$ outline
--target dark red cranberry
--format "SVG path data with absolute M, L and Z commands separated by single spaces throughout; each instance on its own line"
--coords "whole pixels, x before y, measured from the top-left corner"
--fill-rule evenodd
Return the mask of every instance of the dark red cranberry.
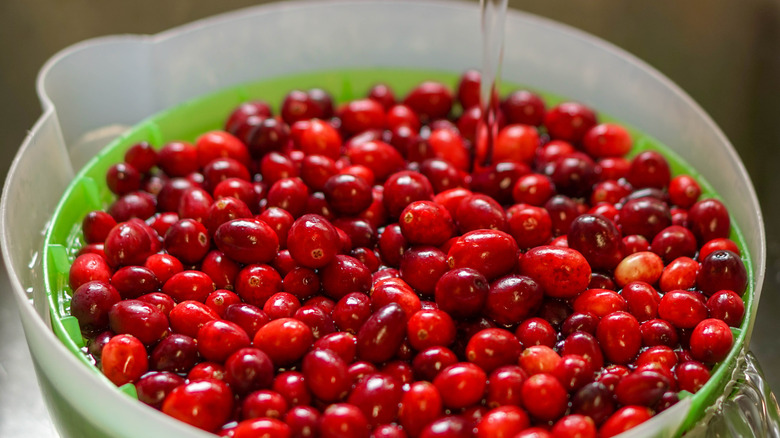
M 624 236 L 629 235 L 637 234 L 641 235 L 647 239 L 651 240 L 664 229 L 671 225 L 671 217 L 668 206 L 663 202 L 657 199 L 646 197 L 647 198 L 633 199 L 625 203 L 621 210 L 618 223 Z
M 600 424 L 608 418 L 616 409 L 616 405 L 611 392 L 606 386 L 598 382 L 593 382 L 587 384 L 578 390 L 572 397 L 572 412 L 579 414 L 585 415 L 593 419 L 596 424 Z
M 196 341 L 191 337 L 184 335 L 175 333 L 166 337 L 157 344 L 150 356 L 150 368 L 159 371 L 164 371 L 174 373 L 188 373 L 199 360 L 199 355 Z
M 746 290 L 748 281 L 747 276 L 747 272 L 743 262 L 736 253 L 726 250 L 716 250 L 705 257 L 701 263 L 701 268 L 697 275 L 696 283 L 700 290 L 709 296 L 718 291 L 725 289 L 730 290 L 741 296 Z
M 567 237 L 569 247 L 580 252 L 585 258 L 593 269 L 603 269 L 610 270 L 615 268 L 622 258 L 620 250 L 620 233 L 613 223 L 602 216 L 585 214 L 579 216 L 572 222 Z
M 363 325 L 357 335 L 357 352 L 360 359 L 376 363 L 384 362 L 395 356 L 406 334 L 405 314 L 401 306 L 395 303 L 391 303 L 377 310 Z
M 213 320 L 205 323 L 198 331 L 196 339 L 198 343 L 198 349 L 201 355 L 208 360 L 218 363 L 222 363 L 237 351 L 250 345 L 251 341 L 247 334 L 241 327 L 234 323 L 222 320 Z
M 230 304 L 225 310 L 224 317 L 225 320 L 235 323 L 244 329 L 244 330 L 252 339 L 260 328 L 269 322 L 270 318 L 259 308 L 253 305 L 245 303 Z

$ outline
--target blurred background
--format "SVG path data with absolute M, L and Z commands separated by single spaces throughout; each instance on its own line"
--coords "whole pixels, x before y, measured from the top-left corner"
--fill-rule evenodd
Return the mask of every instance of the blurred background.
M 638 2 L 619 0 L 594 0 L 586 2 L 509 0 L 510 7 L 562 22 L 600 37 L 644 60 L 675 82 L 705 109 L 733 143 L 751 175 L 761 201 L 767 230 L 768 263 L 767 275 L 751 346 L 774 389 L 780 391 L 780 343 L 776 340 L 780 329 L 778 286 L 780 282 L 780 189 L 780 93 L 780 3 L 776 0 L 706 0 Z M 24 137 L 42 112 L 35 91 L 36 73 L 46 60 L 65 47 L 88 38 L 112 34 L 153 34 L 184 23 L 263 2 L 244 0 L 167 0 L 103 1 L 77 0 L 0 0 L 0 177 L 4 180 L 10 163 Z M 0 280 L 0 437 L 56 437 L 40 396 L 6 275 L 3 271 Z

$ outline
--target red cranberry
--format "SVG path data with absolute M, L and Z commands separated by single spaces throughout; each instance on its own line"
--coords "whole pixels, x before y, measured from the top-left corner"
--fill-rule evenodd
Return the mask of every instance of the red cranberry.
M 345 396 L 351 387 L 351 380 L 347 370 L 347 365 L 335 352 L 328 350 L 315 349 L 306 354 L 302 362 L 302 372 L 306 382 L 310 390 L 314 396 L 325 401 L 333 401 L 338 400 Z
M 371 273 L 366 266 L 353 257 L 342 255 L 336 255 L 334 259 L 328 264 L 321 268 L 320 275 L 322 287 L 326 295 L 334 299 L 339 299 L 348 293 L 356 291 L 365 292 L 370 288 Z
M 399 217 L 404 209 L 412 202 L 422 200 L 427 201 L 433 199 L 433 187 L 427 177 L 420 173 L 412 171 L 400 171 L 390 176 L 384 184 L 383 201 L 388 213 L 391 218 Z
M 453 409 L 466 407 L 477 403 L 483 396 L 485 390 L 487 377 L 484 371 L 476 365 L 469 363 L 465 363 L 461 362 L 450 366 L 441 371 L 435 378 L 433 382 L 434 386 L 439 390 L 444 405 Z
M 558 139 L 574 143 L 578 143 L 591 127 L 595 126 L 597 122 L 596 115 L 591 109 L 579 103 L 573 102 L 563 102 L 548 110 L 544 118 L 544 124 L 548 132 L 553 139 Z
M 468 268 L 451 269 L 439 279 L 436 285 L 435 291 L 436 303 L 440 309 L 450 314 L 454 317 L 464 317 L 476 315 L 480 313 L 485 302 L 489 291 L 489 286 L 485 277 L 476 270 Z
M 186 270 L 173 275 L 162 287 L 162 292 L 170 296 L 177 302 L 181 302 L 189 300 L 196 301 L 203 303 L 206 299 L 215 289 L 214 283 L 208 275 L 201 271 L 191 270 Z
M 573 297 L 585 290 L 588 284 L 591 272 L 589 265 L 583 256 L 577 250 L 545 246 L 534 248 L 526 252 L 520 263 L 520 272 L 534 279 L 543 289 L 547 295 L 559 298 L 566 298 Z
M 320 418 L 319 435 L 322 438 L 368 438 L 370 430 L 370 426 L 366 417 L 358 407 L 347 403 L 336 403 L 327 407 Z
M 709 316 L 723 321 L 728 325 L 732 327 L 738 327 L 742 321 L 745 311 L 745 305 L 741 297 L 734 292 L 729 290 L 721 290 L 710 296 L 706 304 L 709 311 Z
M 599 436 L 605 438 L 612 437 L 632 428 L 648 420 L 652 417 L 652 411 L 650 408 L 637 406 L 626 406 L 619 409 L 606 420 L 599 431 Z
M 220 320 L 213 320 L 205 323 L 198 331 L 197 339 L 198 343 L 198 349 L 201 355 L 208 360 L 218 363 L 223 363 L 228 357 L 241 348 L 248 347 L 251 342 L 250 338 L 242 328 L 236 324 L 228 321 Z
M 392 175 L 405 167 L 405 163 L 403 158 L 399 152 L 391 145 L 382 141 L 373 140 L 357 144 L 348 145 L 345 152 L 346 156 L 353 165 L 362 166 L 359 174 L 365 174 L 366 170 L 373 176 L 365 182 L 373 185 L 374 177 L 377 181 L 382 182 Z M 357 170 L 353 167 L 350 172 Z
M 218 248 L 230 258 L 241 263 L 249 264 L 256 263 L 266 263 L 272 260 L 279 249 L 278 237 L 273 229 L 263 221 L 252 219 L 234 219 L 219 226 L 214 236 L 214 240 Z
M 268 354 L 274 364 L 278 366 L 284 366 L 292 364 L 300 360 L 310 348 L 314 341 L 313 333 L 309 327 L 301 321 L 290 318 L 279 318 L 266 324 L 257 331 L 253 339 L 253 344 Z
M 214 432 L 228 420 L 233 411 L 233 395 L 229 387 L 219 380 L 208 379 L 188 382 L 174 389 L 163 402 L 162 411 L 174 418 L 210 432 Z
M 707 363 L 712 363 L 719 362 L 725 359 L 730 351 L 734 341 L 733 335 L 728 325 L 720 319 L 706 319 L 698 323 L 692 332 L 690 340 L 691 356 L 696 360 Z
M 375 427 L 381 424 L 393 422 L 398 416 L 399 406 L 403 393 L 400 383 L 388 375 L 375 374 L 362 379 L 352 391 L 347 401 L 351 404 L 359 407 L 366 417 L 370 426 Z
M 522 347 L 520 343 L 512 333 L 506 330 L 497 328 L 482 330 L 470 338 L 466 347 L 466 357 L 468 361 L 477 365 L 488 374 L 501 366 L 517 363 Z
M 84 218 L 82 222 L 82 229 L 85 241 L 88 243 L 103 243 L 111 230 L 117 223 L 115 219 L 109 214 L 102 211 L 96 210 L 88 213 Z
M 651 346 L 662 345 L 671 347 L 675 347 L 678 343 L 678 337 L 676 329 L 669 321 L 658 319 L 651 319 L 640 324 L 640 330 L 643 341 L 643 345 L 653 347 Z
M 558 380 L 549 374 L 542 373 L 531 376 L 523 383 L 521 391 L 524 403 L 524 405 L 531 415 L 543 421 L 551 421 L 560 418 L 566 410 L 568 400 L 566 391 Z
M 522 408 L 515 406 L 502 406 L 493 409 L 486 413 L 476 427 L 476 438 L 501 437 L 513 437 L 530 426 L 530 420 L 526 412 Z
M 148 369 L 148 363 L 147 354 L 144 346 L 141 341 L 131 335 L 125 334 L 121 334 L 113 337 L 106 343 L 101 352 L 101 367 L 104 374 L 111 382 L 118 386 L 137 381 Z
M 531 173 L 518 178 L 513 187 L 512 195 L 515 203 L 524 203 L 536 206 L 542 206 L 552 197 L 555 192 L 552 182 L 548 176 L 536 173 Z
M 632 140 L 628 131 L 621 126 L 614 123 L 603 123 L 593 127 L 587 131 L 583 139 L 583 145 L 586 152 L 592 156 L 597 158 L 606 157 L 620 157 L 626 155 L 630 150 L 632 146 Z
M 515 334 L 520 342 L 525 348 L 533 345 L 545 345 L 552 348 L 557 339 L 557 333 L 550 323 L 540 318 L 534 317 L 525 319 L 516 329 Z
M 118 302 L 112 306 L 108 312 L 108 316 L 109 326 L 114 333 L 121 334 L 130 334 L 146 345 L 150 345 L 159 340 L 167 333 L 168 327 L 168 320 L 161 310 L 151 304 L 138 300 L 124 300 Z
M 667 187 L 671 179 L 669 165 L 666 159 L 659 153 L 655 151 L 645 151 L 633 158 L 627 177 L 628 181 L 636 188 L 656 188 L 661 189 Z

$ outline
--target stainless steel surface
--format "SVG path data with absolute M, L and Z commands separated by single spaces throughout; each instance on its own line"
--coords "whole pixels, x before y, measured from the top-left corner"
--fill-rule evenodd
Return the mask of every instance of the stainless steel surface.
M 780 86 L 780 3 L 768 0 L 747 0 L 740 2 L 721 0 L 663 1 L 644 4 L 614 0 L 583 2 L 512 0 L 510 6 L 569 24 L 595 34 L 635 54 L 675 81 L 706 109 L 733 142 L 751 174 L 763 206 L 768 232 L 768 258 L 767 275 L 751 347 L 766 374 L 766 383 L 776 389 L 780 387 L 780 352 L 776 335 L 780 330 L 780 296 L 776 292 L 780 286 L 780 234 L 776 231 L 780 222 L 780 172 L 780 125 L 776 123 L 780 110 L 776 103 Z M 46 59 L 70 44 L 96 36 L 120 33 L 153 33 L 206 16 L 258 3 L 250 0 L 228 0 L 221 2 L 202 0 L 171 0 L 163 3 L 151 0 L 94 2 L 87 0 L 60 2 L 50 0 L 0 1 L 0 121 L 0 177 L 4 179 L 7 168 L 26 132 L 41 113 L 34 86 L 35 75 Z M 34 371 L 5 272 L 0 269 L 0 437 L 56 437 L 38 387 Z

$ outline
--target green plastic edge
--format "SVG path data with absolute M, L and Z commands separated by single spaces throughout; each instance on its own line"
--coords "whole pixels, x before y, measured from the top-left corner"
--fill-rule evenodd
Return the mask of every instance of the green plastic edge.
M 266 79 L 225 89 L 190 100 L 156 114 L 133 127 L 112 142 L 85 165 L 66 190 L 54 213 L 45 237 L 43 265 L 45 285 L 51 311 L 53 330 L 69 350 L 109 384 L 113 385 L 84 353 L 84 340 L 69 313 L 70 289 L 68 285 L 68 266 L 83 243 L 80 228 L 84 215 L 91 210 L 107 206 L 113 198 L 104 181 L 104 176 L 111 165 L 122 160 L 125 149 L 136 142 L 147 141 L 158 148 L 166 141 L 176 140 L 193 141 L 200 133 L 220 128 L 227 115 L 237 105 L 250 99 L 264 99 L 278 112 L 278 105 L 290 89 L 324 88 L 330 92 L 338 103 L 364 94 L 372 85 L 380 82 L 389 84 L 400 97 L 423 80 L 437 80 L 455 86 L 461 74 L 446 71 L 380 68 L 361 69 L 312 72 Z M 722 394 L 744 348 L 732 348 L 726 359 L 713 370 L 709 383 L 694 395 L 681 393 L 681 397 L 692 397 L 691 412 L 677 433 L 679 435 L 694 425 Z M 661 150 L 669 161 L 673 174 L 687 173 L 700 182 L 703 197 L 719 198 L 710 185 L 696 170 L 688 165 L 675 153 L 650 136 L 622 123 L 628 128 L 635 140 L 632 155 L 650 149 Z M 750 278 L 754 278 L 751 256 L 745 249 L 745 242 L 741 231 L 732 224 L 731 238 L 739 247 Z M 739 328 L 735 329 L 735 345 L 742 345 L 747 335 L 746 329 L 751 321 L 746 317 Z M 567 99 L 545 91 L 533 89 L 551 106 Z M 752 309 L 755 285 L 751 281 L 743 297 L 746 309 Z M 510 83 L 502 83 L 499 90 L 502 95 L 523 87 Z M 119 390 L 135 398 L 135 387 L 128 383 Z M 600 121 L 619 121 L 619 119 L 599 112 Z M 69 258 L 67 266 L 63 265 L 63 253 Z

